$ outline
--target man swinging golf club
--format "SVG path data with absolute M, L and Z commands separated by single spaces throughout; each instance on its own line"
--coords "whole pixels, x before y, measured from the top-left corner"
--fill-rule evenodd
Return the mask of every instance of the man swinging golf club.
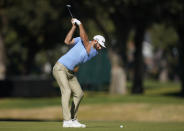
M 80 64 L 84 63 L 92 58 L 98 54 L 98 51 L 105 47 L 105 39 L 103 36 L 99 35 L 94 36 L 92 41 L 88 41 L 88 37 L 82 24 L 78 19 L 72 18 L 71 23 L 72 23 L 72 27 L 68 33 L 65 39 L 65 44 L 74 46 L 66 53 L 66 54 L 59 58 L 59 59 L 56 63 L 53 68 L 53 74 L 61 90 L 61 96 L 62 94 L 61 101 L 62 105 L 63 121 L 63 127 L 73 127 L 84 128 L 87 126 L 85 125 L 80 123 L 77 119 L 77 111 L 81 100 L 83 96 L 83 92 L 79 83 L 75 75 L 75 72 L 77 72 Z M 72 38 L 73 34 L 76 29 L 77 25 L 79 27 L 80 37 Z M 73 95 L 73 99 L 71 107 L 71 111 L 69 108 L 69 102 L 71 94 L 72 93 Z

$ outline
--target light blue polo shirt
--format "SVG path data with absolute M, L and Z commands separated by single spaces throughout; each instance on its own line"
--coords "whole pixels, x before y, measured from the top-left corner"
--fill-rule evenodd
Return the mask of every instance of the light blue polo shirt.
M 92 47 L 91 48 L 90 53 L 88 54 L 80 37 L 76 37 L 75 39 L 74 37 L 74 44 L 72 48 L 64 55 L 57 61 L 62 64 L 66 67 L 66 68 L 70 70 L 74 70 L 75 67 L 82 63 L 84 63 L 91 59 L 93 57 L 97 55 L 98 53 L 96 49 Z

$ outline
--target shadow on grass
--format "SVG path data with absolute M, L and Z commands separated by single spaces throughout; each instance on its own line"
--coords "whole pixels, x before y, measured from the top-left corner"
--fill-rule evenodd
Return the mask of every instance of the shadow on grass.
M 184 94 L 180 92 L 173 92 L 171 93 L 165 93 L 162 95 L 167 96 L 180 98 L 184 98 Z

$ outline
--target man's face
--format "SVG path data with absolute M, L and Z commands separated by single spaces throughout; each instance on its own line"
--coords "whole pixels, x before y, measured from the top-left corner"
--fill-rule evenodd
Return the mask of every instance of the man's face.
M 94 46 L 97 50 L 101 50 L 102 48 L 102 47 L 95 39 L 94 42 L 95 40 L 95 45 Z

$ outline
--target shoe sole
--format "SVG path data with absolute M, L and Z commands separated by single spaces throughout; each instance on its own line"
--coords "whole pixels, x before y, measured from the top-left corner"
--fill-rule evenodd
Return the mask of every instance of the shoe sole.
M 80 127 L 68 126 L 63 126 L 63 128 L 87 128 L 85 127 Z

